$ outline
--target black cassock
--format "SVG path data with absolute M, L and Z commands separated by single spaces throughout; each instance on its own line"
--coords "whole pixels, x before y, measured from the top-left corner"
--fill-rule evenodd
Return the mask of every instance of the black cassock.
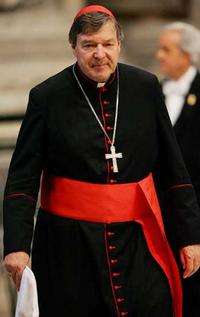
M 173 211 L 166 215 L 168 221 L 174 225 L 173 237 L 179 247 L 200 242 L 200 216 L 193 189 L 182 160 L 162 97 L 158 81 L 154 75 L 134 67 L 118 64 L 120 93 L 118 120 L 115 145 L 117 152 L 123 152 L 123 158 L 118 160 L 119 173 L 113 173 L 111 160 L 105 160 L 105 153 L 109 153 L 108 143 L 84 97 L 73 75 L 71 66 L 32 89 L 26 114 L 22 125 L 9 171 L 4 200 L 5 255 L 11 252 L 23 250 L 29 253 L 32 237 L 34 215 L 42 170 L 47 174 L 86 182 L 104 184 L 120 184 L 137 182 L 156 171 L 159 186 L 167 192 Z M 33 244 L 33 270 L 37 279 L 41 317 L 58 316 L 83 317 L 90 316 L 137 316 L 168 317 L 172 316 L 170 293 L 166 277 L 149 252 L 140 226 L 133 221 L 113 224 L 94 223 L 59 217 L 39 208 Z M 80 71 L 76 64 L 75 71 L 111 139 L 113 131 L 117 83 L 117 77 L 114 73 L 104 87 L 99 88 Z

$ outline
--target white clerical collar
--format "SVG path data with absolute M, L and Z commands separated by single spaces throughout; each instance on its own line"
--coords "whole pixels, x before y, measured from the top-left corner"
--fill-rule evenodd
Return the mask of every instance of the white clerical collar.
M 100 88 L 104 86 L 105 84 L 105 82 L 101 83 L 97 83 L 97 88 Z
M 197 73 L 197 69 L 193 66 L 190 66 L 186 72 L 177 80 L 168 80 L 164 83 L 163 87 L 163 91 L 165 95 L 173 94 L 178 95 L 186 95 L 188 92 L 190 88 L 191 84 L 195 77 Z

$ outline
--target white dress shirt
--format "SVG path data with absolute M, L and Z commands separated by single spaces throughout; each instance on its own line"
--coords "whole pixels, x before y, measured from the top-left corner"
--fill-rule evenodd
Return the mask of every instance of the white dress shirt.
M 191 84 L 195 77 L 197 72 L 197 70 L 194 66 L 190 66 L 186 72 L 177 80 L 167 80 L 163 85 L 163 92 L 165 96 L 165 101 L 168 112 L 173 126 L 174 126 L 180 115 L 184 104 L 185 97 L 189 91 Z

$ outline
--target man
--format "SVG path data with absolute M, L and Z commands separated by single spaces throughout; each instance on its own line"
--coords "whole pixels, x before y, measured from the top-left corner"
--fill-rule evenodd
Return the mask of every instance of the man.
M 200 31 L 191 25 L 184 23 L 176 22 L 166 26 L 161 33 L 159 41 L 159 47 L 156 55 L 160 65 L 160 70 L 167 77 L 163 84 L 163 92 L 165 96 L 166 104 L 172 124 L 180 147 L 188 170 L 197 195 L 198 202 L 200 205 L 200 75 L 197 66 L 200 59 Z M 200 315 L 200 277 L 199 272 L 184 281 L 185 301 L 185 316 L 191 316 L 195 317 Z
M 10 167 L 5 193 L 4 207 L 5 245 L 5 266 L 19 288 L 22 270 L 28 262 L 33 229 L 33 216 L 42 172 L 41 204 L 34 233 L 32 266 L 37 281 L 40 313 L 41 317 L 58 316 L 84 317 L 95 316 L 146 316 L 159 317 L 182 316 L 182 295 L 180 278 L 178 269 L 165 235 L 161 213 L 155 190 L 152 174 L 155 170 L 159 173 L 161 187 L 169 191 L 174 210 L 168 217 L 176 224 L 175 235 L 184 269 L 184 278 L 197 271 L 200 265 L 200 219 L 198 207 L 190 180 L 184 166 L 162 98 L 158 82 L 155 76 L 137 68 L 118 63 L 121 44 L 121 30 L 112 12 L 101 6 L 92 5 L 82 9 L 75 18 L 69 34 L 69 39 L 77 62 L 31 90 L 28 108 L 24 119 Z

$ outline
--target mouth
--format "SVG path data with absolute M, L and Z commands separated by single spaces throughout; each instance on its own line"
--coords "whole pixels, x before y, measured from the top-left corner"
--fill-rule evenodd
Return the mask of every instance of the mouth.
M 160 65 L 165 65 L 166 64 L 165 61 L 159 60 Z
M 104 68 L 108 65 L 106 64 L 95 64 L 91 66 L 94 68 L 100 68 L 98 69 Z

